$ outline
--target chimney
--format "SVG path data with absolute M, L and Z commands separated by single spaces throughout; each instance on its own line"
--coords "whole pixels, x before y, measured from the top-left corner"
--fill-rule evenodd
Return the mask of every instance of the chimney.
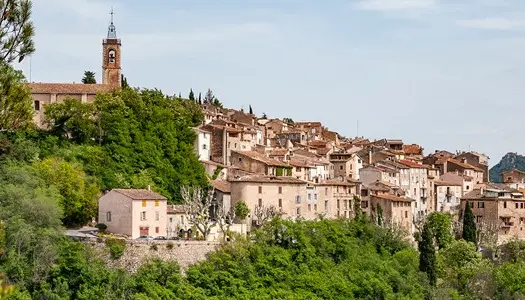
M 149 185 L 147 185 L 147 190 L 150 191 L 151 191 L 151 186 Z
M 368 161 L 369 159 L 368 164 L 371 165 L 372 163 L 372 150 L 369 150 L 369 157 Z

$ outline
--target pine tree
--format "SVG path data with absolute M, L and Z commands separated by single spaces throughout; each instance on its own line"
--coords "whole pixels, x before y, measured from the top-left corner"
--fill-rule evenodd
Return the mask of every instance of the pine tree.
M 127 79 L 122 73 L 121 75 L 121 88 L 124 88 L 122 89 L 129 87 L 127 80 Z
M 201 92 L 199 92 L 198 98 L 198 102 L 201 103 L 202 103 L 201 98 Z
M 433 286 L 435 286 L 437 278 L 436 269 L 437 269 L 436 260 L 436 254 L 433 235 L 431 231 L 430 227 L 428 223 L 424 225 L 421 237 L 418 243 L 418 248 L 420 255 L 419 270 L 426 273 L 430 283 Z
M 465 241 L 470 242 L 477 244 L 476 231 L 476 225 L 474 216 L 472 212 L 471 207 L 469 202 L 466 202 L 465 211 L 464 210 L 463 221 L 463 228 L 462 237 Z
M 195 101 L 194 93 L 192 89 L 190 89 L 189 98 L 189 100 L 194 101 Z
M 25 0 L 0 0 L 0 11 L 4 12 L 0 16 L 0 24 L 3 24 L 0 28 L 0 61 L 10 63 L 17 59 L 20 63 L 26 55 L 31 55 L 35 50 L 33 39 L 34 33 L 34 27 L 31 21 L 31 16 L 32 2 Z
M 253 115 L 253 110 L 250 104 L 249 106 L 249 114 Z
M 204 98 L 204 103 L 208 103 L 213 104 L 215 99 L 216 99 L 216 98 L 211 89 L 208 89 L 206 94 Z
M 84 84 L 96 84 L 95 73 L 96 72 L 89 71 L 85 71 L 84 74 L 84 76 L 81 81 Z

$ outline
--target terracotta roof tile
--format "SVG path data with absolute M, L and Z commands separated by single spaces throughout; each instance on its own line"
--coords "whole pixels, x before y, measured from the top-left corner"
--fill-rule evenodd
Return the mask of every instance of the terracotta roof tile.
M 270 166 L 288 166 L 285 164 L 277 160 L 267 157 L 264 155 L 258 152 L 254 151 L 244 151 L 232 150 L 230 151 L 247 157 L 248 157 L 252 159 L 263 163 Z
M 87 84 L 65 83 L 29 83 L 25 84 L 31 89 L 32 94 L 89 94 L 106 93 L 111 92 L 117 89 L 117 87 L 112 85 L 102 84 Z
M 403 202 L 411 202 L 415 200 L 409 198 L 399 197 L 394 195 L 388 194 L 379 194 L 377 195 L 371 195 L 371 197 L 375 197 L 377 198 L 384 199 L 392 201 Z
M 400 163 L 411 168 L 426 168 L 426 166 L 412 161 L 406 160 L 400 160 L 399 163 Z
M 215 189 L 220 191 L 224 193 L 230 193 L 230 184 L 228 181 L 216 179 L 212 181 L 212 184 Z
M 113 189 L 110 191 L 114 191 L 130 198 L 136 200 L 167 200 L 167 198 L 161 195 L 146 189 Z
M 420 145 L 414 144 L 410 144 L 412 145 L 403 145 L 403 150 L 406 155 L 421 155 L 423 151 L 423 149 Z
M 293 177 L 287 176 L 277 176 L 257 175 L 247 175 L 243 176 L 239 176 L 241 177 L 231 179 L 230 183 L 232 184 L 236 182 L 244 182 L 267 183 L 274 183 L 281 184 L 285 183 L 292 184 L 306 184 L 306 181 L 301 180 Z
M 439 180 L 435 180 L 434 183 L 434 185 L 441 186 L 462 186 L 462 184 L 457 182 L 449 181 Z
M 184 214 L 185 212 L 184 205 L 168 205 L 167 208 L 167 213 L 169 214 L 173 214 L 177 213 L 180 214 Z

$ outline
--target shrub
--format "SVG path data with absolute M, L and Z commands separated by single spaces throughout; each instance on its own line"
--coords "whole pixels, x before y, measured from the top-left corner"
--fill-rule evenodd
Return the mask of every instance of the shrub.
M 111 239 L 106 239 L 106 245 L 108 246 L 112 259 L 119 259 L 124 253 L 126 246 L 126 241 L 122 239 L 109 238 Z
M 168 242 L 166 246 L 168 250 L 169 249 L 170 250 L 174 248 L 174 244 L 172 242 Z
M 107 225 L 103 223 L 99 223 L 94 226 L 99 229 L 100 232 L 105 232 L 107 229 Z
M 158 245 L 157 244 L 153 244 L 150 246 L 150 250 L 158 251 Z
M 237 217 L 239 217 L 239 219 L 244 220 L 246 219 L 250 212 L 250 211 L 247 205 L 244 201 L 240 200 L 242 201 L 237 202 L 235 206 L 235 212 Z

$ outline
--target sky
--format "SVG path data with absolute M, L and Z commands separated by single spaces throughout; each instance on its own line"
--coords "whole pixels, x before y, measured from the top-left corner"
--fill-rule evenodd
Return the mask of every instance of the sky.
M 419 143 L 429 153 L 437 149 L 475 151 L 487 153 L 493 166 L 507 152 L 523 153 L 525 124 L 522 120 L 525 102 L 525 0 L 515 0 L 220 0 L 33 0 L 33 19 L 36 29 L 36 53 L 17 66 L 33 82 L 80 82 L 84 70 L 93 70 L 101 82 L 102 39 L 106 36 L 112 6 L 117 34 L 122 41 L 122 69 L 131 86 L 147 88 L 158 88 L 167 94 L 188 95 L 190 89 L 204 94 L 209 87 L 226 107 L 247 110 L 250 104 L 257 115 L 265 113 L 270 117 L 289 117 L 296 121 L 320 121 L 328 128 L 348 137 L 363 136 L 371 139 L 400 138 L 406 143 Z

